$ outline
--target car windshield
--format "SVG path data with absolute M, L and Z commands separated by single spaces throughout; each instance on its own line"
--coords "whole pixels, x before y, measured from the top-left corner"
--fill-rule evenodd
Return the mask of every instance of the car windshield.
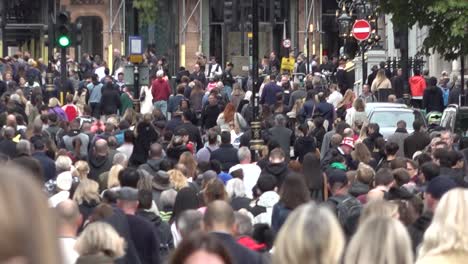
M 384 127 L 396 127 L 398 121 L 402 120 L 406 122 L 406 124 L 408 124 L 412 125 L 415 119 L 415 114 L 411 112 L 403 112 L 397 111 L 391 112 L 377 111 L 372 114 L 370 122 L 373 123 L 377 123 L 381 128 Z

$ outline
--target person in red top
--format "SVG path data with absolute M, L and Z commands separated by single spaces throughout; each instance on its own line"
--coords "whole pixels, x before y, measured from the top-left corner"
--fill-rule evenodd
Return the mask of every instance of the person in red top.
M 165 115 L 163 116 L 167 116 L 167 102 L 171 93 L 171 90 L 168 82 L 164 76 L 164 72 L 163 70 L 159 70 L 156 74 L 156 79 L 153 80 L 151 86 L 151 92 L 152 92 L 154 108 L 159 110 Z
M 67 94 L 66 99 L 67 104 L 61 108 L 63 109 L 63 110 L 67 116 L 69 122 L 71 122 L 80 115 L 78 107 L 73 103 L 74 97 L 72 94 Z
M 412 98 L 412 105 L 416 108 L 421 108 L 422 99 L 423 97 L 424 91 L 426 88 L 426 83 L 425 79 L 421 76 L 421 73 L 419 69 L 414 69 L 414 76 L 409 79 L 409 84 L 411 92 Z

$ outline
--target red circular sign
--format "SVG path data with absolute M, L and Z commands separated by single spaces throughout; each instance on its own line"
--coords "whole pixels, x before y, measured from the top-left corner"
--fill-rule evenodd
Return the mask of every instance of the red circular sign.
M 366 40 L 370 37 L 371 33 L 371 27 L 370 23 L 366 20 L 356 20 L 354 24 L 352 29 L 352 33 L 355 39 L 362 41 Z

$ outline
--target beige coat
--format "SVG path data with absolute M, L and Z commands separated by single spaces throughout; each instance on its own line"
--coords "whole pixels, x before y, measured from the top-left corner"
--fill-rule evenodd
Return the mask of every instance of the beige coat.
M 392 87 L 390 80 L 387 78 L 386 78 L 382 81 L 380 81 L 376 79 L 372 82 L 371 89 L 372 92 L 375 92 L 380 89 L 391 89 Z

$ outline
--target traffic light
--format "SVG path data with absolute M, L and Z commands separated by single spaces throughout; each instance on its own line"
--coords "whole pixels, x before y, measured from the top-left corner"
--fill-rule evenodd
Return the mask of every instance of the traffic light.
M 50 39 L 48 25 L 44 25 L 42 29 L 42 33 L 44 36 L 44 44 L 45 46 L 49 46 L 50 44 Z
M 76 46 L 81 45 L 82 39 L 82 24 L 80 22 L 76 22 L 74 25 L 73 30 L 74 28 L 73 37 L 74 37 L 73 44 L 74 45 Z
M 72 33 L 69 12 L 65 11 L 61 11 L 57 16 L 56 31 L 57 36 L 56 41 L 59 48 L 66 48 L 70 46 L 72 41 L 71 34 Z
M 237 23 L 236 14 L 236 2 L 238 1 L 234 0 L 224 0 L 224 20 L 225 24 L 227 24 L 232 25 Z
M 281 0 L 273 0 L 273 21 L 283 21 L 282 10 L 282 5 Z

